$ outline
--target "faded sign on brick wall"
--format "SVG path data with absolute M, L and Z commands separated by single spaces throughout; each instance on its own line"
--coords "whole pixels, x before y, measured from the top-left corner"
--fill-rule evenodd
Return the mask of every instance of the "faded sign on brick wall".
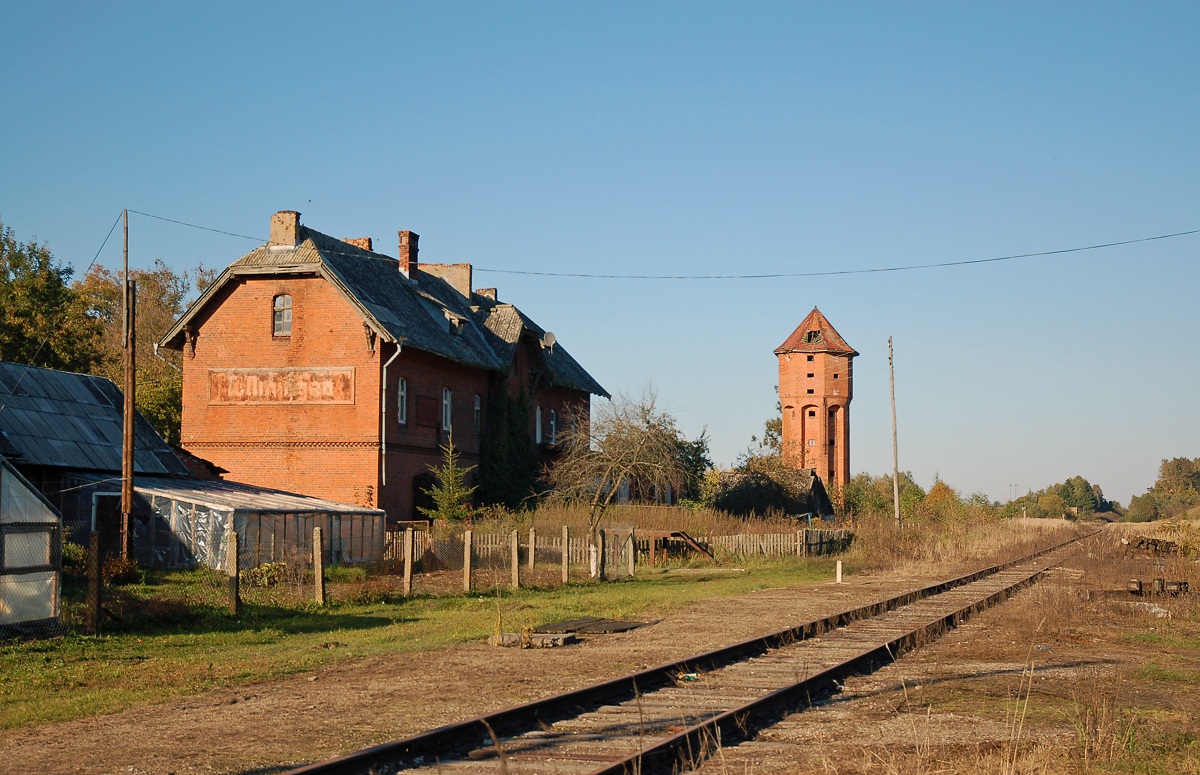
M 263 404 L 286 403 L 324 404 L 354 404 L 354 367 L 311 368 L 300 369 L 229 369 L 209 371 L 209 404 Z

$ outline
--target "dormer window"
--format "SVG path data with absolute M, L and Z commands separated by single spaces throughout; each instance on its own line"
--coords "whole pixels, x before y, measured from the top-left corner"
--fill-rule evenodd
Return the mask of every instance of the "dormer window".
M 805 337 L 805 343 L 820 343 L 823 338 L 820 330 L 811 330 L 806 332 Z
M 274 336 L 290 336 L 292 332 L 292 296 L 283 294 L 274 297 Z
M 448 333 L 455 336 L 461 336 L 465 327 L 465 320 L 447 311 L 446 310 L 445 315 Z

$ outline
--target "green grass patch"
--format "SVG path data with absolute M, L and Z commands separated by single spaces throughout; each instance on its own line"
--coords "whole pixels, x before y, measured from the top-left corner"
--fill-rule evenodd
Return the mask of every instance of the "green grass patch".
M 1187 685 L 1200 685 L 1200 672 L 1167 666 L 1152 662 L 1148 662 L 1138 667 L 1133 674 L 1135 678 L 1146 681 L 1155 682 L 1175 683 Z
M 11 729 L 75 719 L 223 687 L 283 677 L 329 664 L 387 653 L 429 651 L 485 638 L 495 631 L 498 607 L 505 631 L 580 616 L 654 619 L 702 600 L 745 593 L 753 590 L 829 581 L 834 561 L 785 559 L 748 561 L 743 574 L 675 576 L 649 573 L 635 580 L 602 584 L 590 582 L 548 589 L 527 589 L 444 597 L 402 597 L 386 590 L 362 595 L 355 585 L 369 586 L 372 581 L 354 578 L 332 587 L 333 604 L 321 609 L 284 587 L 246 589 L 242 615 L 235 620 L 225 612 L 223 577 L 210 571 L 148 571 L 142 584 L 115 588 L 107 606 L 121 617 L 100 636 L 73 635 L 38 641 L 0 643 L 0 728 Z M 63 607 L 78 612 L 80 591 L 68 588 Z

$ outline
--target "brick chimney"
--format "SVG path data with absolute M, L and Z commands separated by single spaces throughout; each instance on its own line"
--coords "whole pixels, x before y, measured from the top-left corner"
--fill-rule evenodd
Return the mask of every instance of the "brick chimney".
M 399 230 L 399 269 L 407 277 L 412 278 L 414 273 L 419 268 L 418 257 L 418 247 L 419 235 L 409 230 Z
M 353 238 L 343 238 L 342 241 L 348 244 L 370 252 L 373 248 L 372 238 L 368 236 L 369 237 Z
M 480 288 L 475 290 L 475 294 L 492 301 L 498 301 L 497 292 L 497 288 Z
M 299 222 L 300 212 L 288 210 L 276 212 L 272 217 L 270 224 L 270 238 L 269 243 L 271 247 L 293 248 L 299 243 Z

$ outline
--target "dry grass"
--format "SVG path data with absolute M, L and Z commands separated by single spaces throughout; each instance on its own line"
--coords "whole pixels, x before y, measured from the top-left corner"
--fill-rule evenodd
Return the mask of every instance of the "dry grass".
M 925 573 L 953 572 L 959 569 L 1016 558 L 1036 549 L 1065 539 L 1082 529 L 1075 523 L 1063 520 L 1004 520 L 989 516 L 973 520 L 962 519 L 910 524 L 899 529 L 889 517 L 874 515 L 858 519 L 853 527 L 857 539 L 847 556 L 847 562 L 862 570 Z

